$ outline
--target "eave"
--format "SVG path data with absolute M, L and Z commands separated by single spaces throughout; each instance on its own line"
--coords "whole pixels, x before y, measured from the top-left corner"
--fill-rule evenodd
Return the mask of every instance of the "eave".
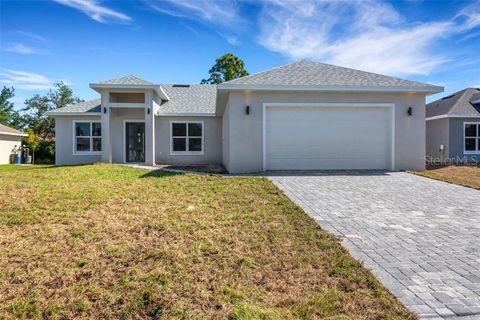
M 439 93 L 444 91 L 443 87 L 433 85 L 420 87 L 410 86 L 329 86 L 307 85 L 264 85 L 236 84 L 228 84 L 224 83 L 217 86 L 218 90 L 241 91 L 245 90 L 260 91 L 306 91 L 329 92 L 384 92 L 395 93 L 399 92 L 414 93 L 425 93 L 428 95 Z

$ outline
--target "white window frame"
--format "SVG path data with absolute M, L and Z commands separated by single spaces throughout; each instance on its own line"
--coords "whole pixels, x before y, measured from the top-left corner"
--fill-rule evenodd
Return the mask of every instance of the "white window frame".
M 100 138 L 102 141 L 103 133 L 103 126 L 101 121 L 97 120 L 73 120 L 73 155 L 100 155 L 102 154 L 103 146 L 103 140 L 102 143 L 102 150 L 100 151 L 93 151 L 93 138 Z M 76 136 L 76 124 L 79 123 L 89 123 L 90 125 L 90 135 L 88 136 Z M 90 151 L 78 151 L 76 150 L 77 144 L 77 138 L 89 138 L 90 140 Z M 101 131 L 102 131 L 100 136 L 93 136 L 92 133 L 92 124 L 95 123 L 99 123 L 101 126 Z
M 480 142 L 479 144 L 480 136 L 480 122 L 463 122 L 463 148 L 464 154 L 470 155 L 475 154 L 480 154 Z M 477 127 L 476 137 L 471 136 L 467 137 L 466 134 L 465 129 L 466 125 L 476 125 Z M 470 150 L 466 150 L 466 139 L 468 139 L 468 138 L 472 139 L 475 138 L 475 151 Z
M 170 155 L 204 155 L 204 143 L 205 139 L 204 130 L 204 121 L 170 121 L 170 129 L 169 127 L 170 133 L 169 132 L 170 138 Z M 174 137 L 177 138 L 185 138 L 186 140 L 186 146 L 188 149 L 188 139 L 191 138 L 201 138 L 201 151 L 174 151 L 173 148 L 173 141 Z M 194 136 L 190 137 L 188 134 L 188 124 L 193 124 L 191 123 L 201 124 L 202 128 L 202 132 L 201 136 Z M 173 124 L 186 124 L 187 135 L 185 136 L 173 136 Z

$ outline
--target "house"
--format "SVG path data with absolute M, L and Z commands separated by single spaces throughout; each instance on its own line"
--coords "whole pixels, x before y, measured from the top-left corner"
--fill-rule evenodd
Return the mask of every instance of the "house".
M 451 161 L 471 162 L 475 160 L 480 162 L 480 88 L 467 88 L 465 89 L 427 104 L 426 109 L 426 149 L 427 157 L 432 161 L 440 162 Z
M 22 138 L 27 136 L 27 134 L 13 128 L 0 124 L 0 164 L 8 164 L 12 161 L 10 159 L 13 149 L 20 146 Z
M 425 167 L 425 140 L 417 138 L 425 135 L 425 96 L 444 91 L 440 87 L 342 67 L 307 61 L 300 61 L 216 85 L 156 84 L 131 76 L 89 84 L 91 88 L 100 94 L 100 99 L 81 103 L 50 111 L 50 115 L 55 117 L 56 129 L 56 164 L 74 164 L 100 162 L 160 164 L 223 164 L 230 173 L 258 172 L 268 170 L 354 169 L 384 169 L 388 170 L 421 169 Z

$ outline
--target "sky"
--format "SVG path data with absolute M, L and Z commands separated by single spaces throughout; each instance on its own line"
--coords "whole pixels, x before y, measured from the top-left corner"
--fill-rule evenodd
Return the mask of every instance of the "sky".
M 247 70 L 252 73 L 299 60 L 306 59 L 445 86 L 445 93 L 429 97 L 430 101 L 467 87 L 480 87 L 480 0 L 456 1 L 306 0 L 151 0 L 110 1 L 106 0 L 47 0 L 25 1 L 0 0 L 0 85 L 12 86 L 16 89 L 15 106 L 21 108 L 25 100 L 35 94 L 45 94 L 56 81 L 64 81 L 73 89 L 76 96 L 86 100 L 98 98 L 98 94 L 88 87 L 89 83 L 110 79 L 132 74 L 155 83 L 199 83 L 208 73 L 216 58 L 226 53 L 232 53 L 244 60 Z

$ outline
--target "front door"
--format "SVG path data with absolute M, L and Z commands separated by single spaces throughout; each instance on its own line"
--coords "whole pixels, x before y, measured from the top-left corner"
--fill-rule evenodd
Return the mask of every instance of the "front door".
M 126 162 L 131 162 L 138 163 L 145 162 L 145 124 L 138 122 L 127 122 L 125 127 L 126 133 Z

